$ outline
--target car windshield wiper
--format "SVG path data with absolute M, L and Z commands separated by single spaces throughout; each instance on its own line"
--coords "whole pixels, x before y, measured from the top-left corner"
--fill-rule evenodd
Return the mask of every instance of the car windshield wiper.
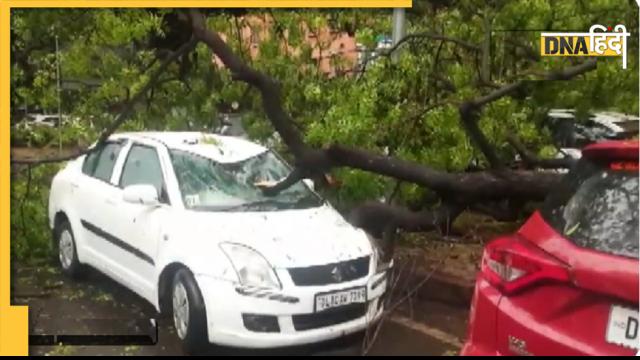
M 261 200 L 253 201 L 227 207 L 220 210 L 223 211 L 231 211 L 239 209 L 248 208 L 263 205 L 270 205 L 291 206 L 295 205 L 295 202 L 287 202 L 279 201 L 275 199 L 265 199 Z

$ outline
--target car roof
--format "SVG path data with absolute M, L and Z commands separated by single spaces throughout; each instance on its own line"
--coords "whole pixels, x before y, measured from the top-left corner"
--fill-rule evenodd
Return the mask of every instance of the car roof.
M 630 114 L 612 111 L 599 111 L 595 112 L 589 112 L 589 118 L 598 121 L 610 122 L 613 123 L 627 121 L 640 121 L 640 117 Z M 575 109 L 549 109 L 546 116 L 557 118 L 575 118 L 576 114 Z
M 593 114 L 597 117 L 605 118 L 607 120 L 613 122 L 637 121 L 640 121 L 640 117 L 633 115 L 624 113 L 609 111 L 602 111 L 604 112 L 600 112 Z
M 571 119 L 575 118 L 575 110 L 571 109 L 550 109 L 546 115 L 552 118 L 563 119 Z
M 583 156 L 589 158 L 602 158 L 619 159 L 636 160 L 638 159 L 639 145 L 639 139 L 634 139 L 632 140 L 623 140 L 605 141 L 592 144 L 585 147 L 582 152 Z
M 187 151 L 213 160 L 222 163 L 231 163 L 241 161 L 267 151 L 268 149 L 258 144 L 245 140 L 234 137 L 200 132 L 128 132 L 126 133 L 119 133 L 112 135 L 111 139 L 128 138 L 133 140 L 139 139 L 156 141 L 168 147 L 169 149 Z
M 638 121 L 639 121 L 638 117 L 633 116 L 620 113 L 610 112 L 603 112 L 591 115 L 591 120 L 592 120 L 613 130 L 619 132 L 630 131 L 637 127 Z

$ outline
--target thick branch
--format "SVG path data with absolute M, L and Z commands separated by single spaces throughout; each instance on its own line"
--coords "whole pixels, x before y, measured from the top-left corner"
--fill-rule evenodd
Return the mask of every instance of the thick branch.
M 465 131 L 474 144 L 476 145 L 485 156 L 487 160 L 493 169 L 502 169 L 503 165 L 499 159 L 494 147 L 490 143 L 479 127 L 478 123 L 479 117 L 479 112 L 477 107 L 471 102 L 463 102 L 459 108 L 459 114 L 461 123 Z
M 395 178 L 401 180 L 425 186 L 439 192 L 446 192 L 451 189 L 447 186 L 455 181 L 455 175 L 445 172 L 432 169 L 426 166 L 421 166 L 411 162 L 389 156 L 375 154 L 365 150 L 348 148 L 344 146 L 335 144 L 329 147 L 325 152 L 334 166 L 345 166 L 375 173 Z
M 530 167 L 534 167 L 548 169 L 567 168 L 571 168 L 575 165 L 576 161 L 574 158 L 567 156 L 563 158 L 552 158 L 542 159 L 527 149 L 514 134 L 507 135 L 507 140 L 511 146 L 515 149 L 521 157 L 523 162 Z
M 245 82 L 255 87 L 261 92 L 263 107 L 268 118 L 287 146 L 296 157 L 300 156 L 305 152 L 306 148 L 301 135 L 293 125 L 293 121 L 283 108 L 282 104 L 280 87 L 276 81 L 268 76 L 253 69 L 243 62 L 241 58 L 234 54 L 232 50 L 217 33 L 207 28 L 204 16 L 197 9 L 190 9 L 189 16 L 194 34 L 197 38 L 206 44 L 210 49 L 222 62 L 231 72 L 233 79 Z
M 359 149 L 352 149 L 339 145 L 333 145 L 324 151 L 334 167 L 343 166 L 362 170 L 386 176 L 424 186 L 436 192 L 443 197 L 461 203 L 470 203 L 489 200 L 499 200 L 509 198 L 517 198 L 531 200 L 542 200 L 557 183 L 562 175 L 554 173 L 512 170 L 490 171 L 482 171 L 470 173 L 449 173 L 393 157 L 375 154 Z
M 435 209 L 413 212 L 405 208 L 378 202 L 371 202 L 362 205 L 351 211 L 346 218 L 353 226 L 364 229 L 377 243 L 381 252 L 380 256 L 385 262 L 390 261 L 394 252 L 397 229 L 409 232 L 417 232 L 437 230 L 444 234 L 449 234 L 453 222 L 464 209 L 463 205 L 446 203 Z
M 460 213 L 464 210 L 463 206 L 452 204 L 445 204 L 435 209 L 424 210 L 416 212 L 413 212 L 405 208 L 378 202 L 370 202 L 362 205 L 351 211 L 347 218 L 352 225 L 362 228 L 374 237 L 378 239 L 382 238 L 384 233 L 390 229 L 400 228 L 406 231 L 414 232 L 438 229 L 448 231 L 450 225 Z

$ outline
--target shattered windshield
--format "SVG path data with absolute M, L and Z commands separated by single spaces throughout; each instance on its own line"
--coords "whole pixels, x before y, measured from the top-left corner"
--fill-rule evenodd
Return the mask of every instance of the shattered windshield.
M 321 198 L 313 192 L 301 181 L 273 196 L 265 196 L 256 183 L 268 181 L 278 181 L 286 177 L 292 170 L 270 150 L 245 160 L 233 163 L 219 163 L 208 158 L 185 151 L 177 150 L 170 150 L 171 159 L 178 182 L 184 205 L 188 209 L 204 211 L 269 211 L 283 209 L 300 209 L 320 206 L 322 202 Z
M 638 258 L 638 245 L 639 230 L 638 217 L 639 195 L 637 164 L 634 170 L 613 169 L 609 164 L 598 164 L 583 158 L 571 173 L 567 174 L 560 185 L 547 199 L 542 209 L 542 213 L 546 220 L 559 232 L 579 246 L 616 255 Z

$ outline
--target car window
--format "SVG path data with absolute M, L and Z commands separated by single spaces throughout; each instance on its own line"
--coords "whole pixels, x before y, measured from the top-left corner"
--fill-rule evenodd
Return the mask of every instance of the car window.
M 583 123 L 575 123 L 574 128 L 574 136 L 576 140 L 576 147 L 583 147 L 594 142 L 610 139 L 616 139 L 620 136 L 614 130 L 604 125 L 592 120 L 588 120 Z
M 82 170 L 86 175 L 94 177 L 104 181 L 109 182 L 111 178 L 115 164 L 118 158 L 118 156 L 124 144 L 112 142 L 104 145 L 90 152 L 85 158 L 83 165 Z
M 43 118 L 42 122 L 47 123 L 53 125 L 57 125 L 58 123 L 58 118 L 56 117 L 46 117 L 44 118 Z
M 628 137 L 628 135 L 634 136 L 633 135 L 637 134 L 640 128 L 640 122 L 637 120 L 629 120 L 625 121 L 622 121 L 617 123 L 616 125 L 620 126 Z
M 126 161 L 124 165 L 119 186 L 123 188 L 130 185 L 145 184 L 153 185 L 156 189 L 160 200 L 166 202 L 167 198 L 165 190 L 161 164 L 156 149 L 148 146 L 140 145 L 133 145 L 128 153 Z
M 566 175 L 559 186 L 547 198 L 541 212 L 547 221 L 561 234 L 579 246 L 617 255 L 638 258 L 638 248 L 639 227 L 638 223 L 639 185 L 637 162 L 629 164 L 634 166 L 619 166 L 627 163 L 601 163 L 582 158 L 574 170 Z

